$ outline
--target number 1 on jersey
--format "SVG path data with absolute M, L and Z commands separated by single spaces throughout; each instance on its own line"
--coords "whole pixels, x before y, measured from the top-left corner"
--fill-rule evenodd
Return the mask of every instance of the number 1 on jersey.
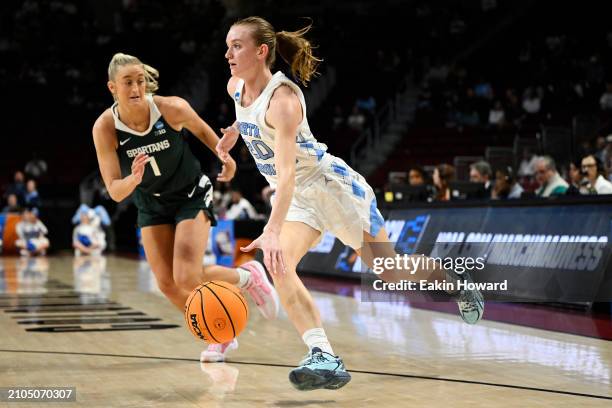
M 153 172 L 155 176 L 161 176 L 161 173 L 158 165 L 155 158 L 156 157 L 150 156 L 148 161 L 150 164 L 152 168 Z

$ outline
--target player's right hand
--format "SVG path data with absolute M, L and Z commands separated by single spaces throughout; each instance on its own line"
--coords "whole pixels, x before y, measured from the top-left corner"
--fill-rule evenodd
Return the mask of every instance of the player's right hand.
M 223 136 L 219 141 L 216 146 L 216 151 L 220 159 L 225 163 L 229 156 L 229 151 L 233 148 L 237 141 L 240 134 L 236 126 L 233 125 L 226 128 L 222 128 L 220 129 L 223 135 Z
M 144 173 L 146 164 L 148 163 L 150 158 L 147 154 L 143 153 L 139 153 L 135 158 L 132 163 L 131 168 L 131 175 L 136 183 L 136 184 L 140 184 L 142 180 Z

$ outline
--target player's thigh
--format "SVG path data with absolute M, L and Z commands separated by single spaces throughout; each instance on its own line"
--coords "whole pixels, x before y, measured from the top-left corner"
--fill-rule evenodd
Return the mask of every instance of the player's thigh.
M 211 223 L 209 219 L 203 211 L 199 211 L 197 215 L 192 219 L 184 219 L 177 224 L 174 239 L 174 266 L 175 274 L 193 273 L 200 273 L 206 246 L 208 239 Z M 181 278 L 181 276 L 175 276 L 175 278 Z
M 155 276 L 159 286 L 162 291 L 166 288 L 174 285 L 173 276 L 173 256 L 175 229 L 174 225 L 170 224 L 148 226 L 141 228 L 142 241 L 147 259 Z

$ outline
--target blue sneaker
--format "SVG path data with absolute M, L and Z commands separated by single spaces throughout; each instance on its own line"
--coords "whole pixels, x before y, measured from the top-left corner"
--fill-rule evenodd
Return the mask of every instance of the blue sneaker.
M 462 320 L 469 324 L 475 324 L 480 321 L 484 313 L 484 299 L 480 291 L 476 289 L 472 290 L 464 289 L 454 296 L 457 303 Z M 458 280 L 464 280 L 468 283 L 472 283 L 474 282 L 470 275 L 467 271 L 461 274 L 457 274 L 456 272 L 448 272 L 456 282 Z
M 314 347 L 308 355 L 300 363 L 298 367 L 292 370 L 289 374 L 289 380 L 296 389 L 305 391 L 319 389 L 323 388 L 328 389 L 338 389 L 344 386 L 351 380 L 351 376 L 346 370 L 342 361 L 339 357 L 323 351 L 319 347 Z

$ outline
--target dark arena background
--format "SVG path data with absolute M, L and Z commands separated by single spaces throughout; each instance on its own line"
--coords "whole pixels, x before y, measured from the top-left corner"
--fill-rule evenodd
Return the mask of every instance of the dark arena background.
M 395 406 L 449 407 L 603 407 L 612 404 L 612 60 L 612 26 L 605 2 L 478 0 L 455 1 L 119 0 L 9 0 L 0 2 L 0 94 L 3 98 L 0 164 L 0 407 L 36 406 L 55 397 L 37 398 L 41 390 L 56 389 L 54 406 L 147 407 L 271 406 L 276 407 Z M 310 127 L 317 140 L 362 175 L 372 187 L 388 233 L 398 255 L 423 254 L 452 260 L 455 271 L 471 258 L 483 260 L 484 268 L 472 270 L 473 281 L 484 284 L 485 313 L 478 325 L 464 324 L 447 294 L 376 288 L 375 277 L 353 250 L 327 232 L 296 268 L 320 311 L 327 334 L 353 380 L 340 390 L 296 391 L 286 377 L 306 352 L 284 309 L 276 321 L 265 321 L 250 300 L 250 321 L 239 338 L 240 348 L 228 353 L 225 363 L 200 363 L 198 357 L 207 344 L 190 336 L 181 313 L 163 296 L 144 254 L 133 199 L 113 202 L 101 178 L 92 135 L 93 123 L 114 101 L 107 87 L 109 62 L 117 51 L 132 55 L 160 71 L 158 95 L 183 97 L 218 134 L 236 120 L 234 103 L 225 90 L 229 77 L 226 36 L 233 22 L 253 14 L 269 20 L 277 30 L 295 31 L 313 22 L 307 37 L 315 45 L 314 54 L 323 59 L 318 74 L 304 90 Z M 272 191 L 241 139 L 231 152 L 238 169 L 231 183 L 216 181 L 222 164 L 204 144 L 186 130 L 182 132 L 214 187 L 213 203 L 219 223 L 211 232 L 204 262 L 232 267 L 262 256 L 239 251 L 260 235 L 270 215 Z M 85 254 L 74 247 L 83 216 L 97 218 L 105 244 L 100 253 Z M 23 234 L 23 225 L 35 218 L 44 224 L 49 247 L 41 252 Z M 290 68 L 279 57 L 274 68 L 292 78 Z

